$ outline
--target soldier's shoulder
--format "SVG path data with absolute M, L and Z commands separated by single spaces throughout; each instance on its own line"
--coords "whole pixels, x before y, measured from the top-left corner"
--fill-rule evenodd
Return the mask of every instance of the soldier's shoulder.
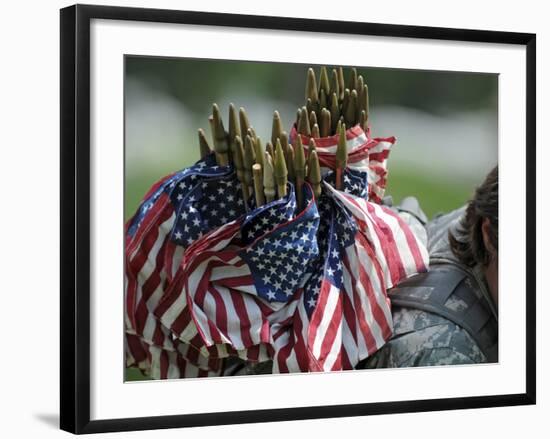
M 475 363 L 484 362 L 486 358 L 471 335 L 462 327 L 442 316 L 426 311 L 401 307 L 396 307 L 393 315 L 395 331 L 390 343 L 394 343 L 399 350 L 405 350 L 418 359 L 425 356 L 426 366 L 428 361 L 427 353 L 431 352 L 430 361 L 435 361 L 439 364 Z M 456 358 L 443 359 L 437 357 L 436 353 L 454 353 Z
M 429 366 L 460 364 L 470 364 L 486 362 L 486 358 L 471 336 L 462 328 L 441 316 L 421 310 L 398 307 L 393 311 L 394 327 L 394 335 L 383 347 L 362 365 L 367 368 Z
M 436 215 L 433 219 L 426 224 L 427 242 L 427 247 L 431 258 L 435 258 L 442 257 L 446 259 L 454 260 L 455 258 L 451 250 L 449 239 L 449 232 L 452 233 L 455 238 L 462 239 L 457 232 L 460 223 L 466 211 L 466 205 L 460 208 L 445 214 Z
M 418 332 L 431 327 L 448 325 L 451 322 L 440 315 L 418 309 L 397 306 L 392 309 L 393 329 L 393 338 L 414 332 Z

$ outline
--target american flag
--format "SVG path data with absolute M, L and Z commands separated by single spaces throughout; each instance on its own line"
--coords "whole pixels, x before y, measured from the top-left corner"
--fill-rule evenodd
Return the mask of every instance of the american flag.
M 128 365 L 136 365 L 156 377 L 167 376 L 169 365 L 178 364 L 178 375 L 182 370 L 186 376 L 205 376 L 221 366 L 213 363 L 203 365 L 200 358 L 186 363 L 184 355 L 194 356 L 193 352 L 186 354 L 190 348 L 172 337 L 167 328 L 163 327 L 153 313 L 177 269 L 187 247 L 199 237 L 229 221 L 239 217 L 246 211 L 234 173 L 230 168 L 217 166 L 213 156 L 209 156 L 193 166 L 166 177 L 155 184 L 145 196 L 136 213 L 126 224 L 125 265 L 125 304 L 126 356 Z M 176 374 L 171 367 L 169 376 Z
M 392 324 L 387 289 L 404 278 L 426 269 L 428 253 L 407 226 L 392 211 L 367 200 L 369 172 L 349 168 L 344 175 L 345 191 L 332 190 L 333 172 L 325 175 L 325 191 L 320 200 L 314 200 L 309 185 L 303 187 L 306 207 L 298 213 L 293 186 L 289 184 L 287 197 L 257 208 L 251 204 L 247 214 L 233 170 L 217 167 L 210 156 L 191 168 L 167 177 L 153 187 L 127 226 L 126 269 L 126 302 L 127 364 L 140 366 L 155 378 L 211 376 L 223 373 L 224 359 L 232 355 L 253 363 L 273 359 L 273 372 L 323 371 L 349 369 L 381 347 L 390 336 Z
M 387 160 L 391 149 L 397 141 L 394 136 L 385 138 L 371 136 L 371 130 L 364 131 L 358 124 L 346 130 L 346 144 L 348 155 L 348 169 L 366 172 L 369 178 L 368 193 L 369 200 L 380 204 L 384 196 L 387 179 Z M 336 135 L 315 139 L 317 152 L 320 163 L 325 172 L 335 168 L 335 154 L 338 142 L 338 133 Z M 291 143 L 298 135 L 296 124 L 294 124 L 290 133 Z M 310 138 L 301 134 L 303 146 L 307 150 Z
M 274 328 L 274 372 L 351 370 L 357 363 L 378 350 L 392 334 L 392 324 L 390 303 L 385 291 L 405 278 L 426 270 L 428 261 L 427 251 L 397 214 L 387 209 L 365 200 L 367 191 L 367 174 L 360 171 L 347 170 L 344 177 L 345 185 L 344 191 L 335 191 L 331 185 L 335 175 L 329 172 L 325 181 L 326 195 L 319 200 L 320 218 L 319 237 L 320 257 L 316 268 L 294 304 L 290 330 L 285 330 L 284 322 Z
M 251 361 L 266 361 L 272 356 L 271 326 L 278 321 L 282 311 L 311 275 L 313 264 L 318 256 L 317 232 L 319 221 L 319 215 L 309 187 L 305 191 L 307 206 L 300 214 L 295 216 L 296 204 L 293 188 L 289 184 L 289 195 L 285 198 L 272 202 L 233 222 L 227 224 L 198 240 L 188 249 L 180 265 L 181 269 L 175 277 L 155 313 L 163 324 L 180 340 L 193 346 L 205 357 L 222 358 L 232 355 Z

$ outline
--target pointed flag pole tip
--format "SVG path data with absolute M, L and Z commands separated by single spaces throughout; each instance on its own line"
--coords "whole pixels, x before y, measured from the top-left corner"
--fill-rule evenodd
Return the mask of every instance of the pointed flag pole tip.
M 280 140 L 277 140 L 276 145 L 275 151 L 274 172 L 274 177 L 277 188 L 278 197 L 281 198 L 285 197 L 287 193 L 287 178 L 288 174 L 285 159 Z

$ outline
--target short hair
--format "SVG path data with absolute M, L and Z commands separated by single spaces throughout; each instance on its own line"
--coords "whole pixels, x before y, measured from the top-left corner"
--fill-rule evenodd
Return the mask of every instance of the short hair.
M 457 228 L 452 234 L 449 230 L 449 238 L 452 250 L 455 256 L 465 265 L 471 267 L 480 264 L 487 266 L 490 261 L 490 254 L 484 243 L 482 229 L 483 219 L 488 218 L 490 223 L 489 234 L 488 238 L 494 249 L 498 252 L 498 167 L 496 165 L 486 177 L 484 182 L 476 189 L 474 196 L 469 202 L 465 214 L 461 219 Z

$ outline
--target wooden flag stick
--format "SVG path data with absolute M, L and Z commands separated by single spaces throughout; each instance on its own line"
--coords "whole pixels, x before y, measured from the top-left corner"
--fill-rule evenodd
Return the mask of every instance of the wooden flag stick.
M 312 138 L 321 138 L 320 131 L 319 127 L 317 123 L 315 123 L 312 127 L 311 134 Z
M 335 179 L 336 190 L 343 190 L 343 173 L 346 168 L 347 164 L 347 156 L 346 133 L 346 127 L 345 123 L 339 123 L 339 138 L 336 153 L 335 162 L 336 160 Z
M 271 142 L 267 142 L 266 145 L 266 152 L 270 155 L 273 160 L 274 157 L 274 150 L 273 146 Z
M 251 126 L 246 112 L 244 108 L 242 106 L 239 110 L 239 120 L 240 126 L 241 136 L 245 136 L 247 134 L 248 130 Z
M 298 133 L 308 136 L 312 135 L 311 134 L 309 119 L 306 107 L 302 107 L 300 114 L 298 125 Z
M 285 161 L 284 155 L 281 144 L 278 138 L 276 145 L 275 153 L 274 172 L 274 177 L 277 188 L 277 193 L 279 198 L 284 198 L 287 194 L 287 176 L 288 174 Z
M 318 122 L 316 113 L 313 111 L 311 111 L 309 115 L 309 123 L 311 129 L 315 123 L 316 125 Z
M 273 115 L 272 130 L 271 141 L 272 145 L 276 145 L 276 139 L 281 137 L 283 130 L 283 126 L 280 115 L 278 111 L 275 111 Z
M 247 183 L 246 182 L 244 168 L 244 154 L 242 141 L 240 137 L 236 135 L 234 145 L 235 143 L 234 156 L 234 160 L 237 176 L 237 178 L 241 184 L 241 188 L 245 204 L 245 208 L 248 210 L 248 202 L 250 194 Z
M 254 139 L 249 135 L 245 136 L 244 151 L 244 178 L 247 185 L 249 189 L 249 195 L 252 191 L 253 184 L 252 167 L 255 162 Z
M 339 104 L 339 103 L 337 96 L 333 92 L 332 97 L 329 109 L 331 122 L 330 135 L 332 135 L 336 134 L 337 123 L 340 118 L 341 114 L 341 110 Z
M 321 195 L 321 174 L 319 162 L 316 149 L 309 153 L 308 158 L 308 173 L 307 178 L 308 182 L 312 185 L 314 195 L 316 200 L 318 201 Z
M 345 83 L 343 69 L 344 68 L 340 67 L 338 69 L 338 74 L 339 92 L 338 99 L 340 102 L 343 98 L 345 87 Z M 337 118 L 338 119 L 339 115 Z
M 216 161 L 219 166 L 227 166 L 229 163 L 229 146 L 227 140 L 227 135 L 224 128 L 220 112 L 218 105 L 214 103 L 213 106 L 212 120 L 211 124 L 214 149 L 216 156 Z
M 212 153 L 212 150 L 207 140 L 206 135 L 203 129 L 199 129 L 198 131 L 200 154 L 201 159 Z
M 320 134 L 321 137 L 326 137 L 330 135 L 331 135 L 331 112 L 325 108 L 323 108 L 322 111 L 321 115 Z
M 354 66 L 351 70 L 349 80 L 348 87 L 350 90 L 357 89 L 357 70 Z
M 263 173 L 261 164 L 255 163 L 252 168 L 254 185 L 254 190 L 256 203 L 256 207 L 259 207 L 265 204 L 264 190 L 263 183 Z
M 254 143 L 255 162 L 260 165 L 263 169 L 264 165 L 265 155 L 265 151 L 262 146 L 260 137 L 257 137 L 255 142 Z
M 319 91 L 319 95 L 322 90 L 323 90 L 325 94 L 325 96 L 329 96 L 331 92 L 327 69 L 325 66 L 322 66 L 320 70 Z
M 355 89 L 351 91 L 349 100 L 346 109 L 344 113 L 344 117 L 347 125 L 351 127 L 355 125 L 355 120 L 357 111 L 357 92 Z
M 337 70 L 335 69 L 332 70 L 331 79 L 330 94 L 327 94 L 327 100 L 333 93 L 339 96 L 340 94 L 340 87 Z
M 318 106 L 318 91 L 316 81 L 315 73 L 313 69 L 309 68 L 307 72 L 306 83 L 306 88 L 305 95 L 306 103 L 309 99 L 309 104 L 311 108 L 308 108 L 308 111 L 316 110 Z
M 305 178 L 305 168 L 306 164 L 304 150 L 300 134 L 296 138 L 294 146 L 294 172 L 296 180 L 296 197 L 297 201 L 298 209 L 301 210 L 303 206 L 303 194 L 302 189 Z
M 266 155 L 265 165 L 263 175 L 263 181 L 265 197 L 268 204 L 275 199 L 276 194 L 274 178 L 274 171 L 272 157 L 268 155 Z
M 281 142 L 283 151 L 285 155 L 285 160 L 287 168 L 288 176 L 288 181 L 295 185 L 296 183 L 294 167 L 294 150 L 292 145 L 288 143 Z

